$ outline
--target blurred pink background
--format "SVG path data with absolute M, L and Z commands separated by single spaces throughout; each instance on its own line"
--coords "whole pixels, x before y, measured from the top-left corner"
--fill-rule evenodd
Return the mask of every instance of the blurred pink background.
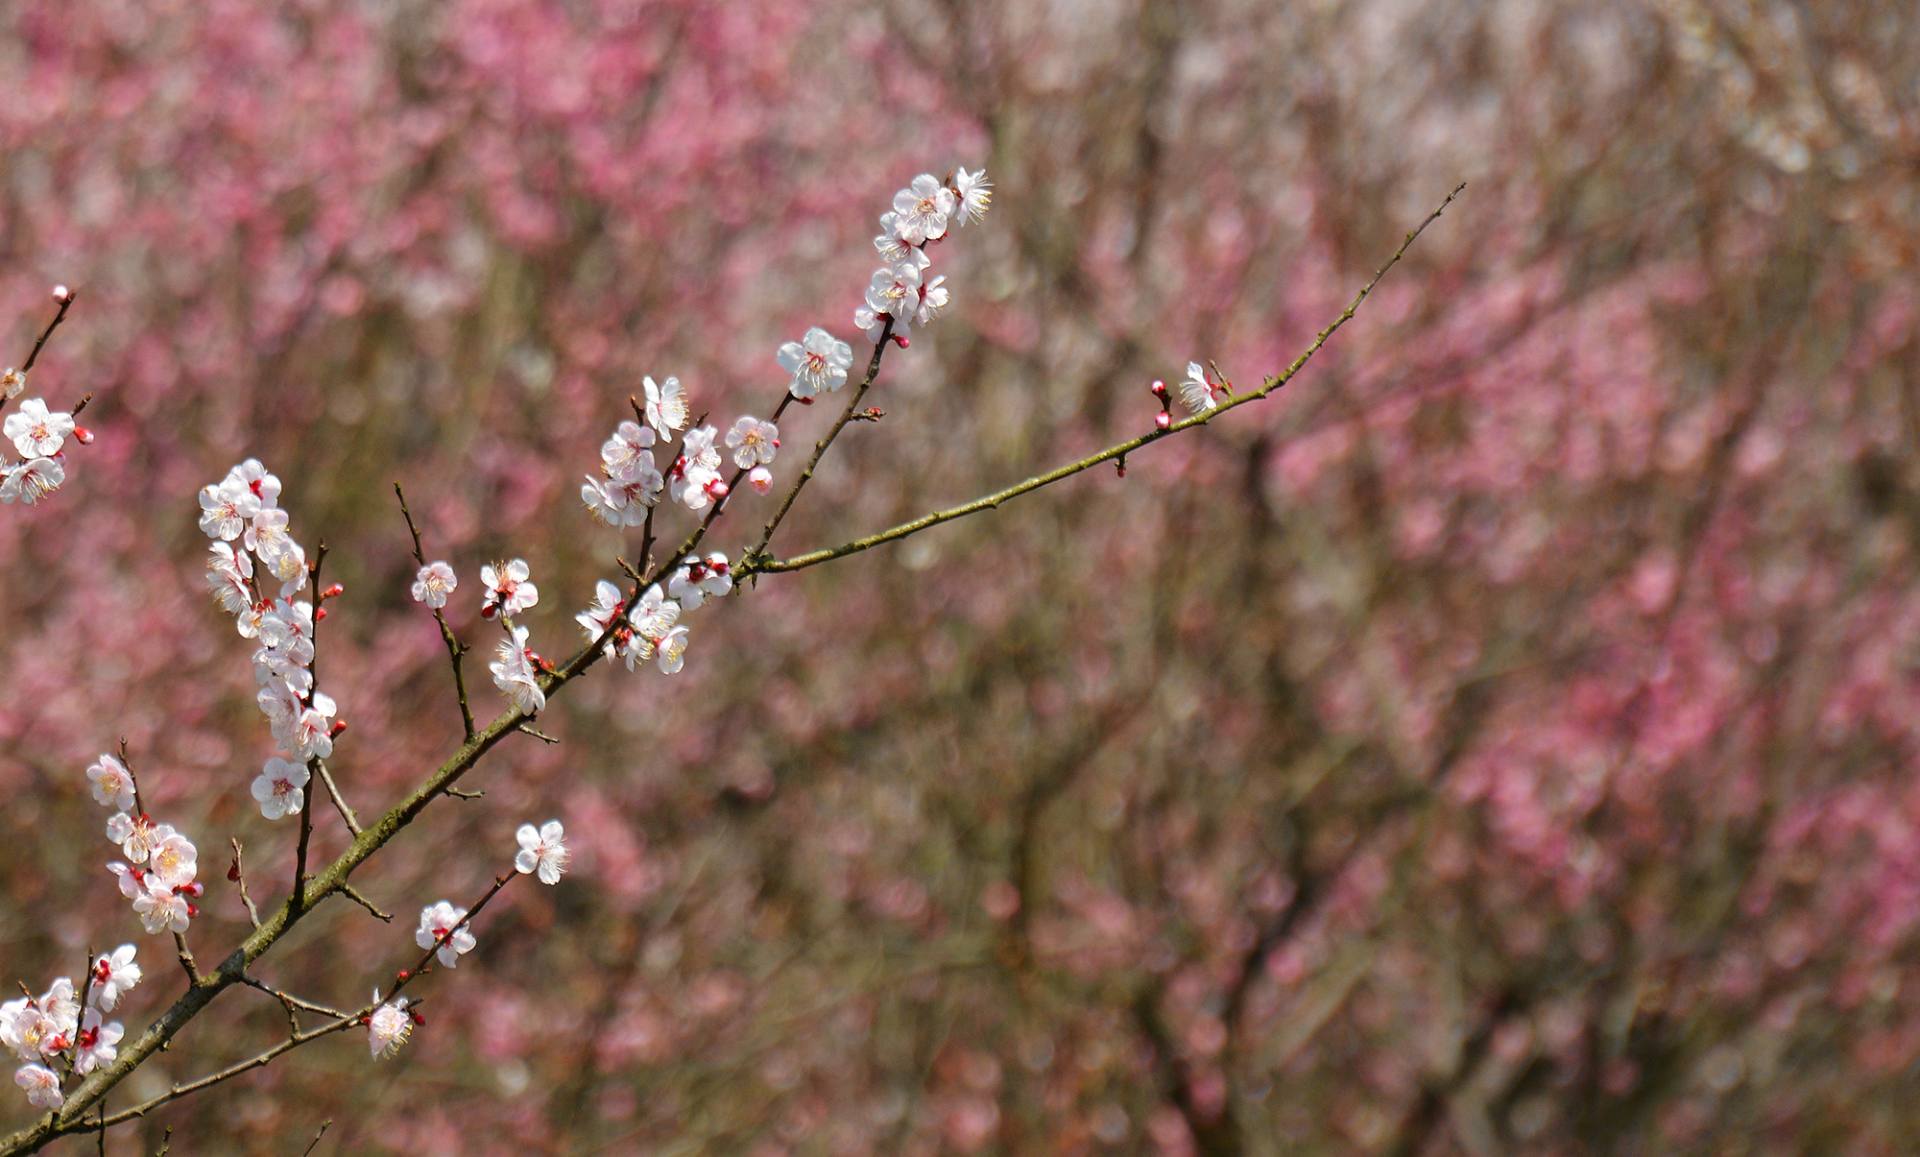
M 115 894 L 82 768 L 126 735 L 152 809 L 198 840 L 210 889 L 194 949 L 218 959 L 246 928 L 223 850 L 238 835 L 262 902 L 285 896 L 295 826 L 262 821 L 246 789 L 272 744 L 253 704 L 246 646 L 203 594 L 194 490 L 252 454 L 280 474 L 297 535 L 333 547 L 321 674 L 351 725 L 331 765 L 362 813 L 387 807 L 459 738 L 436 629 L 405 596 L 413 569 L 390 483 L 404 481 L 433 556 L 461 572 L 454 625 L 476 639 L 479 564 L 523 555 L 542 588 L 532 641 L 556 656 L 624 540 L 589 520 L 575 495 L 642 374 L 677 374 L 719 425 L 778 398 L 777 346 L 817 323 L 850 340 L 876 215 L 914 173 L 987 165 L 996 209 L 941 250 L 955 307 L 882 374 L 883 423 L 851 427 L 777 541 L 786 553 L 834 543 L 1005 484 L 1148 427 L 1147 381 L 1209 356 L 1241 382 L 1281 369 L 1457 180 L 1469 190 L 1309 369 L 1274 401 L 992 513 L 758 588 L 700 614 L 683 676 L 596 671 L 542 718 L 561 746 L 514 739 L 467 781 L 485 800 L 441 803 L 355 880 L 397 923 L 337 903 L 308 921 L 258 971 L 311 998 L 351 1005 L 412 957 L 412 915 L 438 898 L 467 903 L 510 858 L 517 823 L 561 816 L 577 853 L 561 887 L 513 889 L 478 924 L 479 950 L 423 988 L 429 1023 L 395 1061 L 344 1035 L 112 1135 L 108 1149 L 296 1153 L 331 1118 L 318 1153 L 1451 1153 L 1912 1151 L 1920 1045 L 1919 460 L 1920 25 L 1907 4 L 899 0 L 373 0 L 293 3 L 12 0 L 0 5 L 0 361 L 22 359 L 63 281 L 82 296 L 34 372 L 29 394 L 96 397 L 66 490 L 39 507 L 0 510 L 0 936 L 8 972 L 38 987 L 95 947 L 138 941 L 151 978 L 122 1008 L 137 1032 L 181 983 Z M 120 1107 L 274 1042 L 280 1008 L 245 989 L 224 997 L 111 1102 Z M 737 553 L 771 505 L 744 493 L 712 542 Z M 788 414 L 781 478 L 830 418 L 820 406 Z M 336 854 L 343 832 L 323 808 L 315 846 Z

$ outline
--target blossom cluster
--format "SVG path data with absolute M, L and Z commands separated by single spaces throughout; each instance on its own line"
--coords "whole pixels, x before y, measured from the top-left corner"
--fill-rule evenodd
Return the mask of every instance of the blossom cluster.
M 872 274 L 863 304 L 856 309 L 853 323 L 876 344 L 890 337 L 905 347 L 912 328 L 933 322 L 952 303 L 944 275 L 930 275 L 932 260 L 929 247 L 945 238 L 950 225 L 963 225 L 983 218 L 991 203 L 991 185 L 983 170 L 971 173 L 959 167 L 947 182 L 923 173 L 894 195 L 893 208 L 879 218 L 881 232 L 872 240 L 884 264 Z
M 26 399 L 0 423 L 0 430 L 19 460 L 0 466 L 0 504 L 20 503 L 31 505 L 59 490 L 66 478 L 64 447 L 68 437 L 81 444 L 91 443 L 93 436 L 89 430 L 76 424 L 72 413 L 51 410 L 41 398 Z M 26 375 L 9 367 L 0 377 L 0 405 L 16 397 L 25 389 Z
M 157 823 L 142 809 L 134 777 L 123 761 L 105 752 L 85 771 L 96 803 L 113 810 L 105 827 L 107 839 L 118 845 L 125 860 L 107 864 L 148 933 L 185 932 L 198 909 L 194 903 L 205 891 L 197 879 L 197 850 L 193 842 L 170 825 Z
M 83 1076 L 115 1060 L 124 1031 L 122 1023 L 105 1019 L 126 992 L 139 984 L 143 973 L 135 960 L 136 948 L 130 943 L 92 961 L 79 993 L 70 977 L 60 977 L 39 997 L 29 995 L 0 1004 L 0 1042 L 23 1063 L 14 1078 L 33 1106 L 56 1110 L 64 1104 L 61 1074 L 51 1066 L 63 1063 L 73 1075 Z
M 313 762 L 328 757 L 344 724 L 336 719 L 336 703 L 316 687 L 312 667 L 315 656 L 314 627 L 326 612 L 299 596 L 307 581 L 308 561 L 305 549 L 289 532 L 289 513 L 278 505 L 282 482 L 254 458 L 234 466 L 222 481 L 201 488 L 200 529 L 211 539 L 206 580 L 221 608 L 234 616 L 239 635 L 259 643 L 253 655 L 258 705 L 267 718 L 278 750 L 250 785 L 263 817 L 273 820 L 302 811 Z M 271 595 L 263 590 L 270 577 L 278 584 Z M 320 596 L 340 593 L 336 587 Z

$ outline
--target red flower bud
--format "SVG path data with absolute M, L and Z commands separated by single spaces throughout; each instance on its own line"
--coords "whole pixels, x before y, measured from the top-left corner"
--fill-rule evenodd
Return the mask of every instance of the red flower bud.
M 323 607 L 315 609 L 313 617 L 316 623 L 323 621 L 327 617 L 328 611 Z
M 74 435 L 77 441 L 84 445 L 88 445 L 92 444 L 95 438 L 94 434 L 89 428 L 82 426 L 75 426 Z
M 344 594 L 345 590 L 344 585 L 337 583 L 333 583 L 322 591 L 320 597 L 324 600 L 338 597 Z
M 1154 396 L 1161 398 L 1167 397 L 1167 387 L 1164 381 L 1160 379 L 1154 379 L 1151 384 L 1150 391 Z
M 329 730 L 329 737 L 337 737 L 346 731 L 348 726 L 345 720 L 341 719 L 337 719 L 332 725 Z

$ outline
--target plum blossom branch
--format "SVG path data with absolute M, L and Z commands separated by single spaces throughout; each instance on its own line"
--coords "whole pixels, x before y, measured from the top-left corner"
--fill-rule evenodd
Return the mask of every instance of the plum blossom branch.
M 1237 395 L 1176 422 L 966 503 L 929 513 L 880 532 L 835 546 L 784 559 L 764 558 L 758 550 L 749 552 L 736 569 L 741 575 L 786 573 L 801 570 L 893 542 L 946 522 L 995 509 L 1013 499 L 1125 456 L 1166 437 L 1205 425 L 1232 409 L 1264 399 L 1287 385 L 1339 329 L 1351 320 L 1375 287 L 1402 258 L 1418 237 L 1443 214 L 1465 188 L 1464 182 L 1454 188 L 1436 208 L 1405 238 L 1400 246 L 1331 323 L 1278 375 L 1267 378 L 1259 388 Z
M 564 663 L 554 666 L 532 655 L 523 630 L 504 622 L 513 608 L 503 608 L 502 623 L 510 628 L 508 647 L 526 664 L 526 680 L 538 694 L 512 695 L 506 709 L 484 726 L 475 726 L 467 703 L 460 661 L 464 649 L 444 622 L 444 594 L 454 587 L 450 567 L 434 607 L 455 673 L 465 727 L 464 741 L 402 799 L 368 827 L 350 823 L 351 843 L 329 864 L 310 876 L 306 864 L 307 808 L 292 893 L 210 972 L 189 965 L 190 988 L 114 1056 L 105 1058 L 71 1090 L 47 1104 L 52 1110 L 40 1122 L 0 1140 L 0 1153 L 34 1152 L 63 1134 L 97 1131 L 143 1115 L 178 1098 L 237 1077 L 295 1048 L 378 1016 L 390 1027 L 392 1039 L 405 1039 L 405 1002 L 397 996 L 430 966 L 447 939 L 462 930 L 513 878 L 497 876 L 490 891 L 440 930 L 417 968 L 400 974 L 387 998 L 312 1028 L 291 1032 L 264 1052 L 113 1114 L 94 1113 L 107 1093 L 169 1043 L 222 992 L 236 984 L 263 987 L 247 971 L 324 899 L 356 894 L 349 877 L 419 817 L 437 796 L 461 793 L 456 786 L 490 751 L 509 735 L 524 730 L 547 701 L 634 635 L 643 609 L 695 605 L 732 587 L 723 561 L 717 568 L 692 556 L 727 505 L 735 486 L 754 474 L 740 452 L 747 448 L 731 442 L 739 468 L 728 483 L 719 478 L 720 459 L 711 426 L 688 431 L 672 469 L 672 485 L 660 487 L 695 512 L 706 511 L 679 546 L 656 563 L 651 556 L 655 478 L 624 477 L 606 460 L 608 483 L 589 483 L 600 488 L 605 510 L 619 514 L 624 525 L 645 525 L 641 567 L 628 570 L 629 591 L 614 590 L 605 620 L 584 615 L 589 640 Z M 908 324 L 924 324 L 947 303 L 937 277 L 922 284 L 926 243 L 943 235 L 949 213 L 964 221 L 985 209 L 985 180 L 962 171 L 957 190 L 919 178 L 895 199 L 895 212 L 882 219 L 883 235 L 875 241 L 888 265 L 877 273 L 856 322 L 875 344 L 865 376 L 735 573 L 778 573 L 811 567 L 983 509 L 1114 459 L 1168 434 L 1210 421 L 1213 415 L 1274 393 L 1348 320 L 1383 276 L 1460 192 L 1458 188 L 1413 233 L 1352 302 L 1280 376 L 1185 420 L 963 506 L 936 513 L 848 545 L 778 561 L 763 551 L 844 426 L 860 413 L 860 403 L 877 378 L 887 342 L 903 345 Z M 309 682 L 303 695 L 283 691 L 298 686 L 301 610 L 294 581 L 306 569 L 297 545 L 285 535 L 286 518 L 274 505 L 279 485 L 256 461 L 237 467 L 227 481 L 202 492 L 203 526 L 216 541 L 210 579 L 225 606 L 239 618 L 243 637 L 263 636 L 263 654 L 274 663 L 280 698 L 263 704 L 284 750 L 315 767 L 342 725 L 333 721 L 334 705 Z M 780 355 L 794 375 L 790 397 L 809 400 L 817 389 L 838 389 L 852 357 L 844 345 L 818 330 Z M 668 379 L 664 387 L 650 380 L 642 417 L 662 433 L 686 428 L 685 395 Z M 522 831 L 522 857 L 556 879 L 565 849 L 529 827 Z M 278 598 L 263 600 L 253 576 L 253 564 L 231 544 L 245 529 L 247 547 L 285 584 Z M 429 570 L 405 497 L 395 486 L 413 539 L 424 585 Z M 280 813 L 298 806 L 297 783 L 269 782 L 274 799 L 292 800 Z M 319 618 L 318 559 L 309 574 L 316 596 L 312 618 Z M 622 504 L 632 496 L 646 507 L 629 515 Z M 666 658 L 664 636 L 645 639 Z M 664 597 L 657 588 L 664 584 L 680 593 Z

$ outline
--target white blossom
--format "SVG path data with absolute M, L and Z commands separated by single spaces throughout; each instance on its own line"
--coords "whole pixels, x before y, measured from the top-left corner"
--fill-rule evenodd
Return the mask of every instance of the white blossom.
M 921 292 L 920 303 L 914 314 L 914 325 L 925 327 L 934 320 L 949 306 L 949 292 L 943 283 L 947 280 L 944 275 L 937 275 L 924 285 Z
M 118 812 L 108 818 L 106 829 L 107 839 L 121 847 L 122 852 L 133 864 L 142 864 L 146 862 L 153 847 L 164 834 L 173 831 L 170 827 L 156 827 L 146 815 L 134 816 L 126 812 Z
M 93 977 L 88 992 L 88 1001 L 105 1011 L 113 1011 L 123 994 L 138 985 L 142 978 L 142 968 L 135 962 L 136 946 L 130 943 L 121 946 L 111 953 L 100 956 L 93 964 Z
M 686 610 L 694 610 L 701 606 L 708 597 L 724 597 L 734 588 L 727 555 L 715 551 L 702 559 L 692 556 L 685 559 L 669 578 L 667 593 Z
M 243 549 L 236 551 L 230 542 L 220 541 L 210 545 L 207 565 L 206 582 L 222 609 L 231 615 L 241 615 L 253 609 L 254 598 L 250 580 L 255 572 L 252 556 Z M 247 638 L 258 634 L 258 618 L 252 621 Z
M 664 437 L 686 427 L 691 418 L 686 394 L 676 377 L 668 376 L 663 383 L 657 383 L 649 376 L 643 378 L 644 410 L 649 424 Z
M 119 1022 L 106 1022 L 98 1009 L 88 1008 L 84 1013 L 77 1038 L 74 1042 L 75 1070 L 83 1076 L 101 1065 L 113 1062 L 117 1056 L 117 1045 L 124 1035 L 124 1026 Z
M 510 637 L 499 644 L 497 660 L 489 665 L 495 685 L 524 713 L 533 715 L 545 707 L 545 697 L 538 680 L 538 675 L 527 653 L 528 628 L 515 626 Z
M 800 342 L 787 342 L 780 347 L 776 360 L 791 376 L 789 391 L 793 397 L 802 399 L 812 397 L 823 391 L 830 392 L 839 390 L 846 382 L 852 362 L 852 350 L 849 344 L 838 340 L 821 327 L 811 327 Z
M 773 423 L 749 415 L 740 417 L 725 435 L 725 443 L 731 450 L 734 463 L 742 470 L 773 462 L 780 445 L 778 427 Z
M 275 756 L 266 760 L 262 772 L 251 783 L 251 794 L 258 803 L 263 817 L 270 820 L 277 820 L 289 814 L 299 814 L 304 806 L 305 788 L 312 776 L 306 763 L 291 761 Z
M 442 965 L 449 968 L 456 967 L 459 956 L 472 950 L 476 943 L 474 935 L 463 923 L 469 912 L 443 900 L 422 909 L 415 942 L 423 949 L 435 949 L 435 955 Z
M 498 613 L 511 617 L 538 604 L 538 587 L 529 580 L 530 570 L 525 560 L 516 558 L 508 562 L 501 562 L 482 566 L 481 579 L 487 588 L 482 607 L 482 617 L 492 618 Z
M 26 374 L 9 366 L 0 376 L 0 397 L 10 400 L 18 396 L 24 391 L 27 381 Z
M 60 1079 L 55 1072 L 39 1064 L 26 1064 L 16 1071 L 16 1084 L 24 1090 L 30 1103 L 39 1108 L 57 1110 L 64 1105 L 64 1096 L 60 1087 Z
M 673 500 L 696 512 L 706 509 L 713 499 L 727 493 L 719 474 L 722 459 L 715 443 L 717 432 L 714 427 L 704 426 L 688 431 L 684 436 L 680 455 L 676 460 L 668 478 L 669 492 Z
M 602 463 L 610 475 L 631 466 L 644 453 L 651 462 L 651 449 L 656 444 L 657 438 L 654 430 L 631 420 L 620 423 L 612 437 L 604 443 L 601 452 Z
M 396 997 L 392 1002 L 380 1003 L 380 993 L 376 988 L 373 998 L 378 1007 L 368 1018 L 370 1055 L 376 1059 L 394 1055 L 406 1042 L 414 1025 L 407 1010 L 408 1001 L 403 997 Z
M 11 504 L 16 501 L 26 505 L 32 505 L 58 490 L 65 480 L 65 466 L 56 458 L 36 457 L 0 471 L 0 504 Z
M 983 169 L 970 173 L 962 166 L 955 170 L 954 187 L 958 199 L 957 214 L 958 223 L 963 225 L 983 218 L 990 208 L 992 193 L 991 184 Z
M 907 244 L 917 246 L 945 235 L 949 215 L 955 210 L 955 194 L 931 174 L 922 174 L 914 179 L 910 186 L 897 192 L 893 201 L 896 234 Z
M 566 845 L 563 825 L 556 819 L 548 821 L 537 829 L 530 823 L 523 824 L 516 830 L 516 838 L 519 848 L 514 861 L 516 870 L 521 874 L 536 873 L 540 881 L 549 885 L 555 885 L 567 869 L 570 859 L 570 852 Z
M 197 873 L 197 850 L 191 841 L 168 825 L 159 825 L 155 830 L 155 840 L 147 862 L 147 869 L 150 879 L 161 886 L 172 889 L 191 884 Z
M 1189 411 L 1196 414 L 1214 409 L 1217 404 L 1214 387 L 1209 383 L 1204 370 L 1198 362 L 1190 362 L 1187 368 L 1187 377 L 1177 386 L 1180 398 Z
M 59 452 L 66 437 L 74 432 L 75 424 L 70 413 L 50 411 L 43 400 L 35 398 L 23 401 L 14 413 L 7 415 L 0 427 L 24 459 L 49 458 Z
M 444 561 L 438 560 L 419 568 L 411 592 L 414 600 L 434 609 L 444 608 L 450 595 L 458 588 L 458 578 L 450 564 Z
M 773 486 L 773 475 L 766 467 L 756 467 L 749 472 L 747 479 L 749 485 L 757 494 L 764 495 L 769 494 Z
M 267 470 L 259 460 L 250 458 L 232 467 L 223 483 L 236 483 L 254 495 L 261 509 L 270 509 L 277 507 L 282 487 L 281 481 Z
M 115 756 L 103 753 L 96 762 L 85 769 L 94 799 L 101 805 L 114 808 L 121 812 L 129 812 L 135 805 L 134 781 L 126 768 Z

